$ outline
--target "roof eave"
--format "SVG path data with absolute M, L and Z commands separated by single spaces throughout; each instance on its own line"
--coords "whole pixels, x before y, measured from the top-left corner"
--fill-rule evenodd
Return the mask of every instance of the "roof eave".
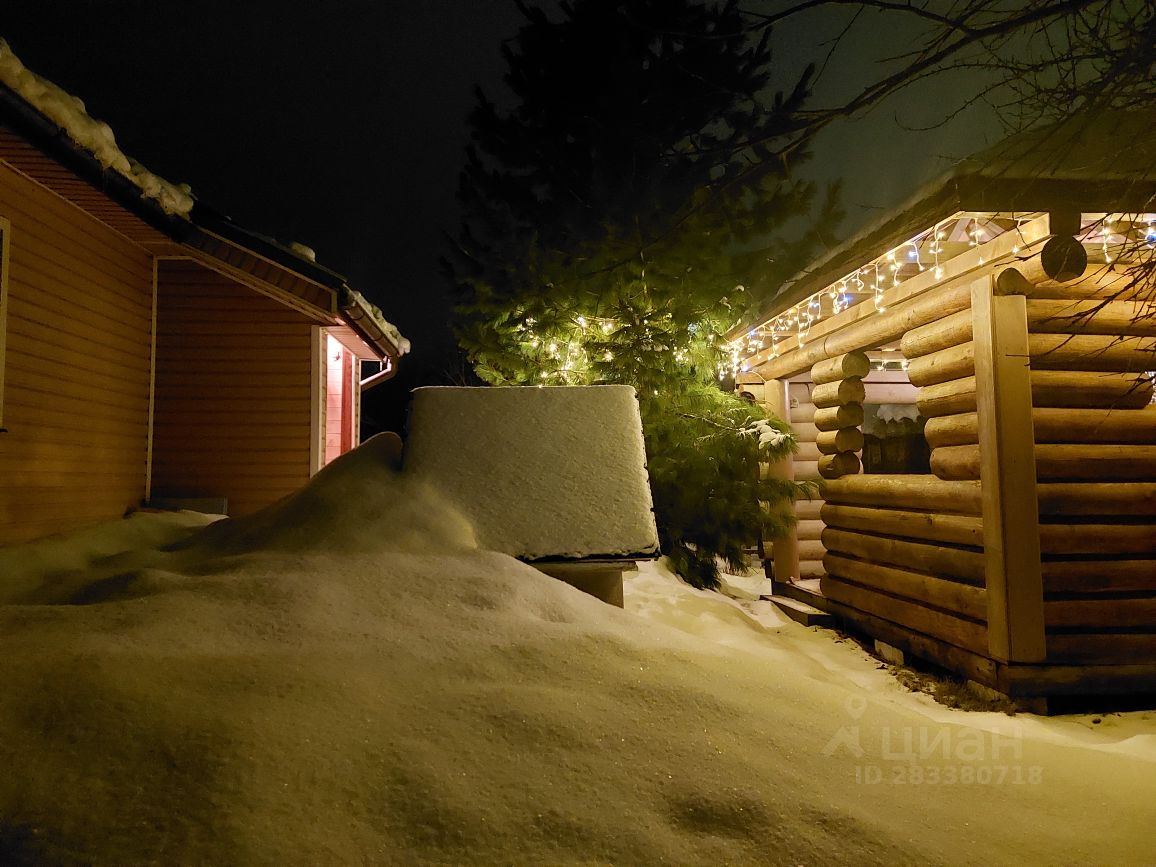
M 347 286 L 343 286 L 339 302 L 339 310 L 342 318 L 370 348 L 379 353 L 379 359 L 391 358 L 393 362 L 392 369 L 396 371 L 398 361 L 403 353 L 377 324 L 372 313 L 361 297 L 356 293 L 349 290 Z
M 838 280 L 881 252 L 892 249 L 957 212 L 1146 212 L 1156 207 L 1156 179 L 1136 179 L 1002 178 L 976 172 L 962 173 L 954 171 L 926 185 L 901 206 L 847 239 L 810 267 L 793 278 L 754 316 L 727 336 L 734 340 L 754 323 L 767 321 Z
M 176 241 L 183 242 L 193 230 L 192 222 L 182 216 L 166 212 L 156 200 L 146 196 L 141 188 L 119 172 L 105 166 L 90 152 L 72 140 L 65 130 L 39 111 L 6 85 L 0 83 L 0 111 L 4 120 L 17 133 L 79 177 L 103 192 L 111 199 L 149 225 Z

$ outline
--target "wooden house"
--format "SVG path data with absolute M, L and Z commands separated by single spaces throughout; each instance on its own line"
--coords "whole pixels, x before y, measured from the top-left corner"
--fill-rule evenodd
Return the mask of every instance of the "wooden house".
M 206 500 L 235 514 L 251 512 L 303 484 L 316 469 L 357 442 L 361 360 L 376 360 L 388 377 L 408 344 L 341 276 L 318 265 L 305 248 L 290 248 L 246 231 L 123 156 L 105 127 L 87 116 L 80 102 L 24 69 L 0 41 L 0 545 L 118 517 L 146 502 Z
M 1156 189 L 1150 116 L 1119 115 L 1024 135 L 959 166 L 895 213 L 845 243 L 780 290 L 752 324 L 731 336 L 738 384 L 792 424 L 801 446 L 795 458 L 762 470 L 782 476 L 820 480 L 820 499 L 799 501 L 795 529 L 763 554 L 772 560 L 776 591 L 813 603 L 870 637 L 936 663 L 1031 706 L 1060 695 L 1156 691 L 1156 406 L 1152 405 L 1156 350 Z

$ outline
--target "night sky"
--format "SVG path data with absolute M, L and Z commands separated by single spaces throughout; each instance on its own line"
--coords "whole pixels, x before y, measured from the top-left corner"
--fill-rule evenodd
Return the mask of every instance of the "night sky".
M 501 98 L 501 42 L 513 35 L 522 19 L 511 0 L 422 0 L 418 3 L 351 0 L 305 4 L 264 0 L 3 0 L 0 32 L 28 67 L 84 99 L 90 114 L 111 124 L 121 149 L 170 181 L 189 183 L 198 197 L 251 230 L 314 247 L 319 262 L 346 275 L 352 285 L 374 300 L 415 344 L 398 377 L 366 398 L 370 416 L 378 405 L 399 406 L 412 385 L 460 380 L 462 370 L 447 325 L 449 299 L 436 261 L 443 248 L 442 233 L 457 228 L 454 193 L 467 135 L 466 121 L 476 83 Z M 879 211 L 908 197 L 920 183 L 947 166 L 946 157 L 960 157 L 991 142 L 991 132 L 980 133 L 971 116 L 921 134 L 903 130 L 938 118 L 947 82 L 923 86 L 860 122 L 837 126 L 819 142 L 807 172 L 822 181 L 844 178 L 849 217 L 840 227 L 828 227 L 831 244 Z M 860 22 L 859 35 L 827 70 L 819 94 L 833 99 L 852 92 L 906 36 L 881 18 Z M 842 21 L 811 18 L 780 29 L 781 67 L 793 70 L 826 53 L 825 41 Z M 396 427 L 396 414 L 382 423 Z

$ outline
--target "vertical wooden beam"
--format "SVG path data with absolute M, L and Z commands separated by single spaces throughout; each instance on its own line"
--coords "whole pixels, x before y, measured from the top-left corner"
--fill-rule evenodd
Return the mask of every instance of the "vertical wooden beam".
M 1025 297 L 993 295 L 993 278 L 989 276 L 972 283 L 972 295 L 986 581 L 987 588 L 989 649 L 993 657 L 1002 661 L 1039 662 L 1046 656 L 1034 439 Z
M 152 260 L 151 287 L 150 357 L 147 434 L 145 464 L 145 477 L 143 497 L 145 504 L 151 499 L 154 445 L 157 346 L 159 259 L 154 256 Z
M 353 366 L 353 374 L 349 385 L 353 398 L 352 442 L 354 447 L 360 446 L 361 402 L 362 395 L 361 380 L 361 373 L 362 359 L 354 355 Z
M 776 581 L 787 583 L 798 579 L 800 575 L 797 532 L 793 524 L 785 535 L 773 539 L 773 559 L 774 577 Z M 770 380 L 765 383 L 764 399 L 767 411 L 790 423 L 790 406 L 788 388 L 788 382 L 784 380 Z M 772 477 L 790 480 L 794 480 L 794 464 L 792 456 L 788 456 L 772 464 L 770 470 Z M 788 503 L 783 507 L 793 512 L 793 503 Z
M 354 427 L 354 396 L 358 380 L 353 376 L 354 360 L 352 351 L 342 346 L 342 375 L 341 436 L 341 454 L 346 453 L 356 445 Z
M 1050 211 L 1048 215 L 1048 229 L 1052 235 L 1074 236 L 1080 233 L 1082 225 L 1082 215 L 1080 211 L 1066 210 Z
M 326 391 L 325 387 L 327 336 L 326 330 L 319 326 L 311 326 L 311 369 L 310 392 L 310 456 L 309 475 L 311 476 L 320 470 L 324 462 L 325 452 L 325 405 Z
M 4 364 L 6 352 L 6 332 L 8 297 L 8 280 L 10 240 L 10 223 L 7 218 L 0 217 L 0 432 L 4 432 L 3 423 L 4 389 Z

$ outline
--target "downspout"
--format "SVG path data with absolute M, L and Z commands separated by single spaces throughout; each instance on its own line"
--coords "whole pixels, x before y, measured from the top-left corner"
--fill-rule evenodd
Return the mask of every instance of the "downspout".
M 363 391 L 373 387 L 391 379 L 397 374 L 397 365 L 393 364 L 393 358 L 387 357 L 381 361 L 385 366 L 378 372 L 360 380 L 360 387 Z

